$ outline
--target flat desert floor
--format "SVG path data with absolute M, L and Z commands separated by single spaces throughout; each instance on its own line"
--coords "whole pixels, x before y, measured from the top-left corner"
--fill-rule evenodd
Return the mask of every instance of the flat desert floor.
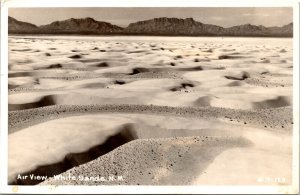
M 8 179 L 10 184 L 71 185 L 212 185 L 291 185 L 292 165 L 292 89 L 293 82 L 292 39 L 282 38 L 158 37 L 133 37 L 35 36 L 9 36 L 8 106 L 9 110 L 8 163 Z M 17 177 L 31 174 L 48 177 L 43 183 L 37 179 L 21 179 Z M 66 179 L 69 175 L 76 179 Z

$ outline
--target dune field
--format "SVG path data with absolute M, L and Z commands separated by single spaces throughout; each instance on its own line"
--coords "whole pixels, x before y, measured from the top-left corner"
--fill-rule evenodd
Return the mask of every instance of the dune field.
M 31 185 L 184 185 L 289 185 L 292 181 L 292 135 L 293 51 L 291 38 L 181 37 L 106 36 L 9 36 L 8 97 L 9 120 L 8 153 L 8 184 Z M 43 179 L 24 177 L 29 175 L 44 176 Z

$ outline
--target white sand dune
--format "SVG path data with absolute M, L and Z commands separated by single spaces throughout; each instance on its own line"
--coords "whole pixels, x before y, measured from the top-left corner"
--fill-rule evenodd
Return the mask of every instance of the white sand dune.
M 17 173 L 24 171 L 24 167 L 28 167 L 26 171 L 34 170 L 38 165 L 45 164 L 45 159 L 47 159 L 47 163 L 52 164 L 63 160 L 67 154 L 79 153 L 86 151 L 96 145 L 102 144 L 108 137 L 118 133 L 118 131 L 125 131 L 125 124 L 132 124 L 131 131 L 135 138 L 134 139 L 164 138 L 194 136 L 205 136 L 210 139 L 223 138 L 229 137 L 231 139 L 239 140 L 245 144 L 235 145 L 234 148 L 239 148 L 239 153 L 251 153 L 248 158 L 254 154 L 259 152 L 267 158 L 281 158 L 287 167 L 290 162 L 291 152 L 291 144 L 286 144 L 291 142 L 291 138 L 289 133 L 279 133 L 262 130 L 237 124 L 235 125 L 220 121 L 216 119 L 212 120 L 204 120 L 193 118 L 189 118 L 148 115 L 126 114 L 111 114 L 109 115 L 89 115 L 70 117 L 54 120 L 36 125 L 17 132 L 12 134 L 9 141 L 10 143 L 9 147 L 12 152 L 10 154 L 9 168 L 11 171 L 11 179 Z M 269 175 L 270 169 L 274 170 L 260 155 L 255 162 L 262 175 Z M 195 180 L 195 175 L 188 173 L 184 176 Z M 245 160 L 244 166 L 250 166 L 253 162 Z M 255 173 L 247 181 L 255 182 Z M 222 181 L 228 184 L 234 184 L 234 179 L 226 181 Z M 27 147 L 15 148 L 20 142 Z M 292 176 L 283 171 L 284 177 L 289 178 Z M 201 158 L 193 163 L 200 163 L 198 167 L 201 167 Z M 172 180 L 167 180 L 165 184 L 169 183 L 174 184 Z M 231 160 L 229 164 L 234 163 L 238 163 L 238 157 L 235 162 Z M 205 181 L 209 183 L 214 183 L 205 177 Z M 25 160 L 20 163 L 18 159 L 21 157 Z M 123 176 L 132 177 L 132 173 Z M 208 175 L 207 178 L 214 177 L 214 175 Z M 143 180 L 135 181 L 143 184 Z M 201 185 L 202 178 L 197 182 Z M 201 155 L 201 151 L 194 150 Z M 144 146 L 136 146 L 141 148 L 142 151 Z M 239 171 L 243 170 L 243 166 L 241 166 Z M 271 142 L 265 142 L 266 138 Z M 221 149 L 224 145 L 218 146 Z M 273 175 L 280 174 L 273 172 Z M 276 149 L 276 153 L 271 152 Z M 278 166 L 274 168 L 280 170 Z M 33 144 L 32 139 L 36 140 Z M 283 143 L 278 145 L 279 141 Z M 219 166 L 214 164 L 211 166 Z M 126 163 L 121 161 L 120 163 Z
M 9 40 L 9 106 L 9 163 L 8 172 L 10 184 L 34 185 L 41 181 L 18 180 L 16 175 L 37 174 L 51 176 L 59 174 L 63 176 L 71 175 L 98 176 L 123 175 L 124 181 L 64 181 L 53 178 L 46 180 L 42 185 L 48 184 L 63 185 L 69 184 L 100 185 L 128 184 L 135 185 L 204 185 L 209 184 L 222 185 L 287 185 L 291 183 L 292 137 L 291 131 L 293 126 L 292 109 L 293 66 L 292 61 L 292 39 L 231 38 L 135 37 L 115 37 L 29 36 L 25 37 L 11 36 Z M 273 180 L 268 183 L 261 182 L 259 178 L 284 178 L 283 184 Z

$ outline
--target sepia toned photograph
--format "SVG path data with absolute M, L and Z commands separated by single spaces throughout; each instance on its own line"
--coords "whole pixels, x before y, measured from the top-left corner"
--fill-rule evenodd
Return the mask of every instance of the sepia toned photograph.
M 293 36 L 293 7 L 25 7 L 8 8 L 8 65 L 8 90 L 7 185 L 12 186 L 107 186 L 198 186 L 213 185 L 248 186 L 290 186 L 293 182 L 293 130 L 294 122 L 293 111 Z

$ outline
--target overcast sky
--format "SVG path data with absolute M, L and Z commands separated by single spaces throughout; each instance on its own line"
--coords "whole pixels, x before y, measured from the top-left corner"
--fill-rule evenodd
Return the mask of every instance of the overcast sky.
M 157 17 L 167 17 L 186 18 L 191 17 L 200 22 L 218 25 L 225 27 L 249 23 L 256 25 L 273 26 L 280 26 L 285 25 L 293 21 L 292 8 L 237 8 L 239 7 L 231 8 L 180 8 L 175 8 L 9 8 L 9 16 L 16 18 L 18 20 L 32 23 L 38 25 L 48 24 L 54 21 L 72 18 L 78 18 L 91 17 L 97 20 L 109 22 L 113 24 L 125 27 L 130 23 L 133 22 L 150 19 Z

